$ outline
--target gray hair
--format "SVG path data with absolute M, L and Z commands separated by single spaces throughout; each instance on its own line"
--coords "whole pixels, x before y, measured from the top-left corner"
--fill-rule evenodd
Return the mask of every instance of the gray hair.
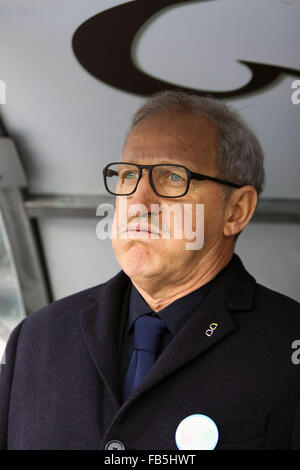
M 173 111 L 181 113 L 186 113 L 204 116 L 216 125 L 218 132 L 218 144 L 217 167 L 219 173 L 222 178 L 237 184 L 244 185 L 251 185 L 256 189 L 258 197 L 263 190 L 265 182 L 264 164 L 264 157 L 262 148 L 258 140 L 252 131 L 243 120 L 237 111 L 231 106 L 211 97 L 205 96 L 205 97 L 180 91 L 164 91 L 152 95 L 135 113 L 125 139 L 125 144 L 132 129 L 142 120 L 152 115 L 160 112 Z M 225 199 L 232 191 L 230 187 L 224 186 L 224 193 Z

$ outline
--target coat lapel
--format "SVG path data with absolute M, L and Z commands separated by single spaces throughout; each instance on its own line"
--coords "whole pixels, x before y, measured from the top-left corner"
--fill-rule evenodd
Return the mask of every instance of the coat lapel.
M 126 403 L 126 407 L 147 390 L 194 358 L 204 353 L 234 331 L 237 327 L 230 312 L 237 311 L 249 311 L 253 306 L 253 296 L 255 288 L 255 280 L 245 269 L 239 257 L 235 253 L 231 262 L 216 277 L 211 288 L 201 305 L 174 339 L 170 342 L 140 385 Z M 104 381 L 113 395 L 116 409 L 120 406 L 119 399 L 119 344 L 120 322 L 128 305 L 122 305 L 130 280 L 122 270 L 103 286 L 95 288 L 89 296 L 89 303 L 81 312 L 81 322 L 86 342 L 96 366 Z M 123 309 L 123 315 L 119 314 Z
M 123 271 L 121 271 L 106 283 L 100 286 L 96 286 L 88 296 L 83 306 L 81 306 L 79 313 L 79 318 L 83 333 L 84 338 L 88 349 L 98 371 L 111 394 L 115 408 L 119 409 L 119 344 L 120 334 L 127 311 L 129 279 Z

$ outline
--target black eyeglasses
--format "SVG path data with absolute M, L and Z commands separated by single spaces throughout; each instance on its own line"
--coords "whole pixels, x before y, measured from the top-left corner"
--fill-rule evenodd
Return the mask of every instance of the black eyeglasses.
M 154 193 L 161 197 L 175 198 L 184 196 L 188 191 L 192 179 L 200 181 L 207 180 L 240 189 L 240 185 L 213 177 L 197 173 L 192 172 L 187 168 L 178 164 L 166 164 L 144 165 L 122 162 L 114 162 L 107 165 L 103 170 L 104 183 L 107 191 L 112 194 L 118 196 L 127 196 L 134 193 L 142 176 L 142 169 L 149 169 L 149 181 Z

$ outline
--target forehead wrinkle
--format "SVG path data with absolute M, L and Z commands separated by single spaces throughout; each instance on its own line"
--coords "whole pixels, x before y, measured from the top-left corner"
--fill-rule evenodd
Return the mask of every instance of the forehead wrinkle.
M 217 130 L 215 126 L 206 119 L 200 119 L 189 116 L 175 116 L 158 115 L 150 118 L 146 118 L 140 122 L 133 128 L 123 149 L 122 160 L 133 161 L 137 160 L 147 163 L 177 163 L 187 166 L 189 161 L 191 166 L 191 171 L 198 172 L 204 168 L 214 170 L 216 165 L 217 147 Z

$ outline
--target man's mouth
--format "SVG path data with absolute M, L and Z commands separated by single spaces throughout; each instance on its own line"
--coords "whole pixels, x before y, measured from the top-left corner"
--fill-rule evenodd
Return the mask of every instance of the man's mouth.
M 135 225 L 130 225 L 127 227 L 123 233 L 126 232 L 132 232 L 137 233 L 135 232 L 147 233 L 157 235 L 159 235 L 159 231 L 158 230 L 151 227 L 144 226 L 139 224 Z

